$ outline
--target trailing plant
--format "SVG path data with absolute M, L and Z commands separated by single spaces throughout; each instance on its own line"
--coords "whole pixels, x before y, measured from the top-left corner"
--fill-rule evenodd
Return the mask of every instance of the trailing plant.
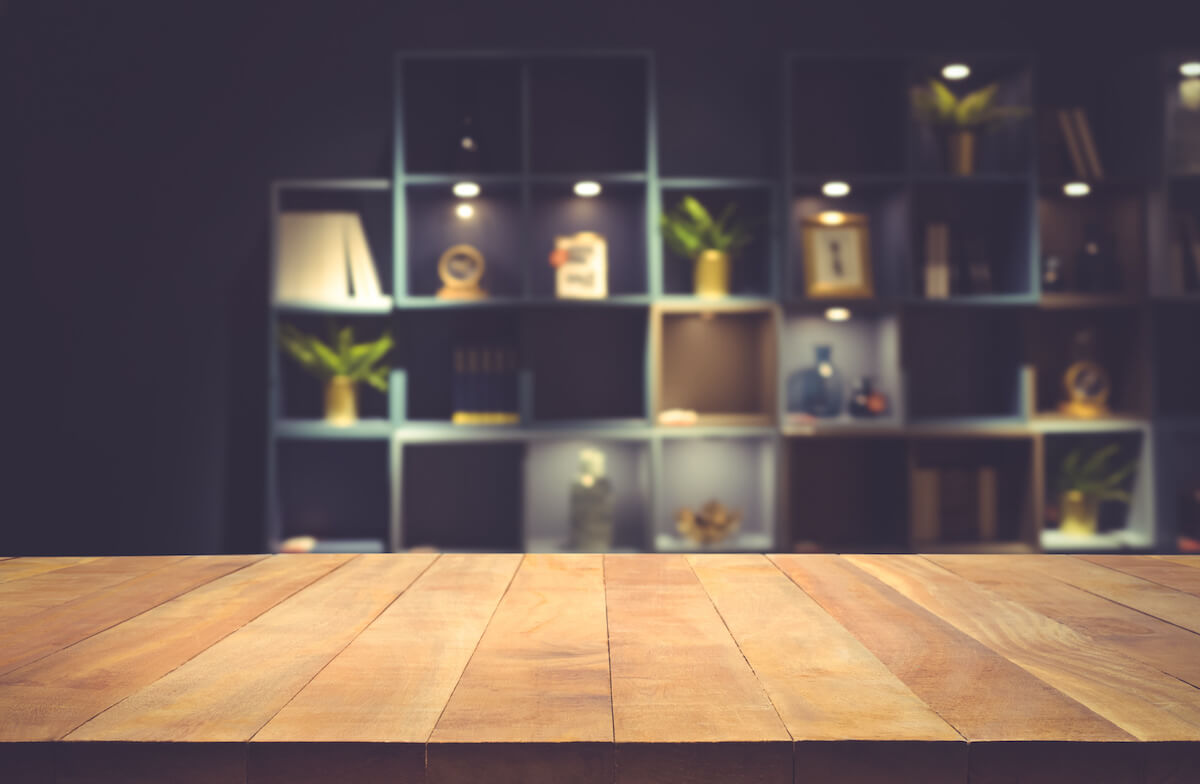
M 1122 486 L 1135 469 L 1136 461 L 1132 460 L 1114 470 L 1108 464 L 1118 451 L 1118 445 L 1114 443 L 1089 452 L 1083 447 L 1077 448 L 1068 454 L 1061 465 L 1057 485 L 1058 494 L 1076 491 L 1088 498 L 1098 501 L 1116 500 L 1128 503 L 1131 495 Z
M 355 382 L 362 381 L 381 391 L 387 391 L 389 366 L 379 363 L 394 345 L 390 332 L 385 331 L 376 341 L 355 344 L 352 326 L 346 326 L 339 329 L 330 321 L 328 343 L 289 324 L 280 324 L 278 336 L 281 347 L 305 370 L 320 379 L 327 380 L 336 376 L 344 376 Z
M 911 101 L 914 112 L 918 119 L 931 125 L 952 127 L 962 129 L 973 129 L 995 124 L 1004 120 L 1022 117 L 1030 113 L 1027 107 L 996 106 L 995 101 L 999 85 L 994 83 L 969 93 L 961 98 L 957 97 L 946 85 L 935 79 L 930 79 L 927 87 L 912 87 Z
M 714 219 L 704 205 L 690 195 L 684 197 L 674 210 L 663 212 L 660 223 L 664 239 L 672 253 L 694 260 L 706 250 L 714 250 L 733 255 L 752 240 L 746 221 L 733 221 L 736 205 L 731 203 L 722 212 L 718 218 Z

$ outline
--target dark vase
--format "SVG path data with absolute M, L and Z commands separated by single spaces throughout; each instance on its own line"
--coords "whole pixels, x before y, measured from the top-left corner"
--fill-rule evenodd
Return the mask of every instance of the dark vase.
M 816 346 L 814 366 L 795 372 L 788 378 L 788 411 L 803 413 L 822 418 L 830 418 L 838 416 L 842 412 L 844 388 L 841 374 L 833 364 L 831 356 L 832 350 L 830 346 Z

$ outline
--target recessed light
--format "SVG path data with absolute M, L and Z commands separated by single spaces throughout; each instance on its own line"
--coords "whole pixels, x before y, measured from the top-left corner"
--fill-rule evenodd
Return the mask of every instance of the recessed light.
M 480 194 L 480 186 L 473 182 L 464 182 L 454 183 L 453 190 L 454 195 L 460 198 L 474 198 Z
M 830 307 L 825 312 L 825 316 L 827 320 L 836 322 L 845 321 L 851 317 L 851 313 L 849 309 L 842 307 Z
M 474 214 L 474 208 L 469 203 L 461 203 L 456 206 L 455 213 L 461 219 L 470 219 Z
M 845 216 L 843 213 L 836 211 L 827 211 L 821 213 L 817 216 L 820 223 L 827 225 L 842 225 L 845 221 Z
M 966 78 L 970 75 L 970 69 L 966 64 L 958 63 L 952 63 L 943 67 L 942 72 L 943 77 L 949 80 L 960 80 Z
M 1184 63 L 1179 66 L 1180 74 L 1186 77 L 1200 77 L 1200 61 L 1190 61 Z
M 1076 197 L 1087 196 L 1090 192 L 1090 186 L 1085 182 L 1068 182 L 1063 187 L 1063 191 L 1067 196 Z
M 574 184 L 574 191 L 576 195 L 583 197 L 594 197 L 600 194 L 602 189 L 600 183 L 593 181 L 581 181 Z
M 826 182 L 822 187 L 822 192 L 829 197 L 844 197 L 850 193 L 850 187 L 847 183 L 839 181 Z

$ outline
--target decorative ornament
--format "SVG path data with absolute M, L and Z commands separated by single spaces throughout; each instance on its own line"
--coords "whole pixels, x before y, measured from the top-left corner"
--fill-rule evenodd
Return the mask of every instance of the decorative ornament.
M 699 544 L 707 545 L 719 543 L 731 537 L 740 527 L 742 512 L 730 509 L 715 499 L 707 501 L 696 513 L 685 507 L 679 509 L 676 514 L 676 527 L 680 534 Z

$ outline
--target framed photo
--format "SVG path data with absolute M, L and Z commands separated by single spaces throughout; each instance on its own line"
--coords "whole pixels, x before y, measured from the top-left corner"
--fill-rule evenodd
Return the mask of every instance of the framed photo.
M 556 268 L 556 295 L 561 298 L 574 298 L 591 299 L 607 297 L 607 243 L 603 236 L 594 232 L 580 232 L 574 235 L 556 237 L 555 248 L 550 257 L 551 264 Z
M 867 216 L 860 214 L 836 213 L 842 217 L 836 222 L 814 216 L 803 218 L 802 225 L 803 262 L 807 297 L 874 297 Z

